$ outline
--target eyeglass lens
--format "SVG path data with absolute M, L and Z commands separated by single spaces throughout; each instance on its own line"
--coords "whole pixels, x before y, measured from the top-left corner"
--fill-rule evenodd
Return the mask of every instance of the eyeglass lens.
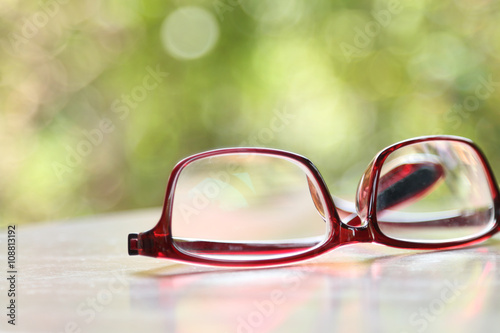
M 494 205 L 486 171 L 477 152 L 466 143 L 446 140 L 436 140 L 404 146 L 392 152 L 383 163 L 377 194 L 377 218 L 379 227 L 383 234 L 394 239 L 424 243 L 432 243 L 471 239 L 491 230 L 494 224 Z M 399 172 L 402 177 L 386 177 Z
M 307 251 L 323 242 L 328 232 L 329 224 L 325 222 L 325 203 L 317 184 L 307 168 L 293 160 L 271 155 L 238 153 L 221 155 L 195 160 L 184 167 L 177 180 L 172 207 L 172 234 L 175 246 L 181 251 L 204 258 L 212 259 L 253 260 L 260 259 L 281 258 Z

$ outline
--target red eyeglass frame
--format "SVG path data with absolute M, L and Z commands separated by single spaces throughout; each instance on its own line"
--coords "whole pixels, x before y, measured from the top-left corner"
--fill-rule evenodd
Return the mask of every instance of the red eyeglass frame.
M 128 235 L 128 249 L 129 255 L 141 255 L 168 259 L 190 264 L 233 267 L 260 267 L 285 265 L 314 258 L 340 246 L 363 242 L 375 243 L 403 249 L 432 249 L 436 250 L 457 248 L 477 243 L 485 240 L 500 231 L 499 217 L 500 213 L 500 192 L 491 168 L 482 151 L 470 140 L 462 137 L 452 136 L 424 136 L 410 139 L 396 143 L 380 151 L 369 165 L 360 182 L 360 187 L 363 183 L 368 186 L 367 194 L 363 199 L 357 195 L 357 199 L 366 209 L 366 224 L 355 212 L 349 216 L 347 221 L 342 221 L 328 189 L 321 175 L 313 163 L 308 159 L 300 155 L 286 151 L 268 148 L 228 148 L 213 150 L 193 155 L 182 160 L 175 166 L 170 176 L 166 191 L 166 195 L 161 217 L 156 226 L 150 230 L 139 234 L 133 233 Z M 171 228 L 172 204 L 174 197 L 175 187 L 181 171 L 191 162 L 204 158 L 233 153 L 245 153 L 269 155 L 289 159 L 306 167 L 311 173 L 320 191 L 326 205 L 325 218 L 329 225 L 327 238 L 319 245 L 301 253 L 281 258 L 274 258 L 254 260 L 239 260 L 209 259 L 186 253 L 176 248 L 172 236 Z M 494 224 L 489 231 L 471 239 L 434 243 L 422 243 L 399 240 L 386 236 L 381 230 L 377 221 L 376 206 L 376 196 L 378 183 L 382 166 L 387 157 L 394 151 L 402 147 L 417 143 L 430 141 L 452 141 L 459 142 L 469 145 L 478 155 L 485 171 L 494 205 Z

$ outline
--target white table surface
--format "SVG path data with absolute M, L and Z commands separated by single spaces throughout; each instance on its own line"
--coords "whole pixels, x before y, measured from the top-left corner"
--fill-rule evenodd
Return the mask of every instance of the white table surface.
M 197 267 L 173 263 L 166 260 L 127 255 L 127 233 L 145 231 L 153 227 L 160 215 L 159 209 L 138 211 L 17 227 L 17 271 L 16 326 L 7 324 L 7 280 L 3 277 L 0 291 L 1 309 L 0 332 L 236 332 L 240 333 L 267 332 L 500 332 L 500 236 L 475 246 L 453 251 L 410 251 L 369 244 L 359 244 L 337 249 L 314 261 L 287 267 L 245 270 Z M 0 268 L 7 277 L 6 226 L 0 233 Z

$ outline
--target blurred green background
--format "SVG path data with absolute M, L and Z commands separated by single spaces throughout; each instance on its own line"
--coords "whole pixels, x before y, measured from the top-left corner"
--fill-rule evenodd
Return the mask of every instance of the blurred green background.
M 162 205 L 168 175 L 176 162 L 188 155 L 213 148 L 236 146 L 267 146 L 293 151 L 309 157 L 320 169 L 332 192 L 348 197 L 353 195 L 362 172 L 376 152 L 390 144 L 410 137 L 433 134 L 451 134 L 469 137 L 482 147 L 496 172 L 500 176 L 500 112 L 500 28 L 500 2 L 487 0 L 425 1 L 342 1 L 320 0 L 259 1 L 243 0 L 175 1 L 153 0 L 70 1 L 66 0 L 22 1 L 4 0 L 0 6 L 1 51 L 0 72 L 0 203 L 2 224 L 32 222 Z

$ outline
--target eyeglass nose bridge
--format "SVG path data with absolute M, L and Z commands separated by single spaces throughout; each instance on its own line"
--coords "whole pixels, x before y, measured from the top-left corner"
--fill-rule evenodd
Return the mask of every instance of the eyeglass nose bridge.
M 353 213 L 346 218 L 340 222 L 339 235 L 339 240 L 340 244 L 355 243 L 372 242 L 374 238 L 369 226 L 370 222 L 362 222 L 360 216 L 355 213 Z

